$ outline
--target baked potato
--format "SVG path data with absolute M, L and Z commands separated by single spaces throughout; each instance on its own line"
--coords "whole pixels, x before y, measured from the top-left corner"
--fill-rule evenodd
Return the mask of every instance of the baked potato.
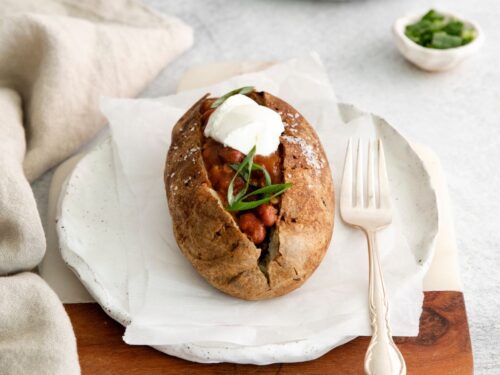
M 284 101 L 266 92 L 258 92 L 254 90 L 246 94 L 254 101 L 273 110 L 279 114 L 284 125 L 278 150 L 269 156 L 255 155 L 255 161 L 265 168 L 273 183 L 287 184 L 289 188 L 280 195 L 272 196 L 267 203 L 244 211 L 228 211 L 227 190 L 232 181 L 235 191 L 246 183 L 242 176 L 236 176 L 236 168 L 245 156 L 240 152 L 225 146 L 204 135 L 204 128 L 213 110 L 214 99 L 207 94 L 198 101 L 182 116 L 173 129 L 170 148 L 167 155 L 164 178 L 169 208 L 176 240 L 181 250 L 195 268 L 212 286 L 229 295 L 248 300 L 259 300 L 283 295 L 301 286 L 317 268 L 325 254 L 330 242 L 333 230 L 335 201 L 331 173 L 327 159 L 315 131 L 301 114 Z M 255 189 L 265 185 L 264 172 L 256 170 L 249 178 Z

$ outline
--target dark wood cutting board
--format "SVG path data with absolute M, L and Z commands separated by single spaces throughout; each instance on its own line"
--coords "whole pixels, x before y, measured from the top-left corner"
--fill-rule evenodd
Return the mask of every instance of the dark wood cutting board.
M 369 341 L 368 337 L 360 337 L 331 351 L 323 356 L 313 361 L 290 364 L 276 364 L 264 366 L 228 364 L 197 364 L 163 354 L 151 348 L 143 346 L 128 346 L 121 340 L 124 328 L 107 316 L 96 303 L 90 304 L 65 304 L 76 334 L 81 367 L 83 375 L 150 375 L 243 374 L 278 374 L 282 375 L 295 374 L 320 375 L 332 374 L 346 375 L 363 374 L 363 357 Z M 464 301 L 462 292 L 425 292 L 423 311 L 420 322 L 420 333 L 418 337 L 400 337 L 395 340 L 406 360 L 409 375 L 469 375 L 473 373 L 473 362 L 469 332 Z

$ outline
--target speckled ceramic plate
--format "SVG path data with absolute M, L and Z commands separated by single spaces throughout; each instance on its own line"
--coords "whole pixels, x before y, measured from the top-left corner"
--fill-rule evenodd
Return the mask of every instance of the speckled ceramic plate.
M 112 318 L 124 325 L 130 322 L 128 303 L 127 261 L 123 244 L 134 234 L 123 230 L 125 218 L 120 214 L 111 141 L 107 138 L 88 152 L 77 165 L 63 186 L 58 208 L 58 219 L 57 228 L 62 256 L 66 263 L 76 274 L 95 299 Z M 391 186 L 395 199 L 396 205 L 403 222 L 405 235 L 420 264 L 427 270 L 432 258 L 435 238 L 438 228 L 438 215 L 435 192 L 431 185 L 429 176 L 422 162 L 405 138 L 385 121 L 377 116 L 372 116 L 375 132 L 384 142 L 391 179 Z M 215 343 L 171 345 L 155 347 L 162 352 L 192 361 L 203 362 L 228 362 L 262 364 L 281 362 L 294 362 L 311 360 L 348 341 L 354 337 L 334 337 L 324 335 L 312 337 L 299 341 L 258 346 L 240 346 Z M 346 123 L 366 114 L 350 105 L 339 105 L 339 111 Z

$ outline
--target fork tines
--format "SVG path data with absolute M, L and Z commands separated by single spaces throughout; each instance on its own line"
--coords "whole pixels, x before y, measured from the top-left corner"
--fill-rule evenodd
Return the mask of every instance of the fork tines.
M 365 196 L 362 140 L 358 139 L 356 162 L 356 178 L 353 182 L 353 142 L 351 138 L 348 144 L 343 177 L 341 188 L 341 209 L 346 209 L 351 207 L 375 209 L 378 208 L 390 208 L 389 188 L 384 151 L 382 141 L 379 139 L 369 142 L 366 179 L 367 183 L 366 196 L 367 203 L 365 206 Z M 378 169 L 376 174 L 374 165 L 378 161 Z M 353 190 L 354 192 L 354 201 L 353 198 Z

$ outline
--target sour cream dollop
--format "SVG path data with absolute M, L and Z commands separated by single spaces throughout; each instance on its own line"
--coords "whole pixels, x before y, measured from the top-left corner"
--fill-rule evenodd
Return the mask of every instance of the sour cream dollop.
M 212 114 L 209 119 L 204 131 L 204 135 L 247 155 L 255 144 L 256 148 L 256 154 L 263 155 L 268 155 L 276 151 L 280 143 L 280 135 L 284 132 L 284 127 L 280 115 L 274 111 L 264 106 L 260 105 L 245 95 L 238 94 L 230 97 L 221 104 Z

